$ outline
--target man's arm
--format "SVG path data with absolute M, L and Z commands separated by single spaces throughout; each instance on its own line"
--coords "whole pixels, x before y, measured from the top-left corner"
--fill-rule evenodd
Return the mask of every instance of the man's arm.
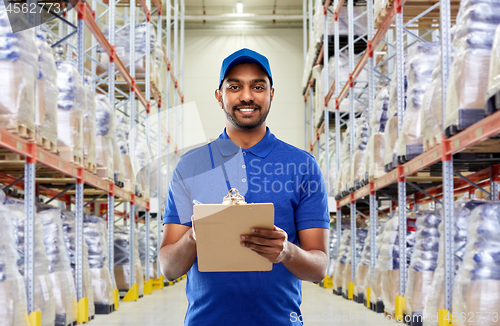
M 193 229 L 187 225 L 167 223 L 164 225 L 163 236 L 159 254 L 159 258 L 162 274 L 170 281 L 172 281 L 187 273 L 194 263 L 197 253 L 196 248 L 196 242 Z
M 273 263 L 277 263 L 281 262 L 293 275 L 302 280 L 315 282 L 319 282 L 323 280 L 326 274 L 328 265 L 328 244 L 329 230 L 321 228 L 311 228 L 298 231 L 298 235 L 300 247 L 288 241 L 287 234 L 285 231 L 275 226 L 274 230 L 257 229 L 253 229 L 251 235 L 242 235 L 242 240 L 241 245 L 249 248 L 266 258 Z

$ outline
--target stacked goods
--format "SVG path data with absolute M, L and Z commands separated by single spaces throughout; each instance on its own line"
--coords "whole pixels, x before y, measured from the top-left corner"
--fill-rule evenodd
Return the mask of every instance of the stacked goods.
M 381 273 L 379 261 L 379 257 L 381 248 L 383 244 L 383 236 L 385 228 L 385 222 L 381 227 L 378 233 L 377 241 L 376 262 L 374 269 L 373 274 L 369 280 L 369 284 L 364 287 L 366 288 L 371 287 L 370 297 L 369 299 L 371 304 L 380 309 L 376 309 L 377 312 L 383 312 L 383 306 L 381 282 Z
M 82 76 L 80 75 L 76 66 L 73 62 L 56 62 L 57 72 L 57 86 L 59 91 L 58 98 L 58 147 L 61 156 L 71 162 L 78 164 L 83 164 L 83 116 L 87 109 L 87 98 L 83 84 Z
M 455 33 L 452 44 L 455 50 L 453 63 L 450 70 L 446 100 L 446 116 L 444 124 L 449 134 L 453 134 L 470 126 L 484 117 L 485 96 L 488 86 L 488 79 L 491 53 L 495 30 L 500 23 L 500 0 L 490 0 L 480 1 L 474 0 L 460 1 L 460 10 L 458 15 Z
M 453 243 L 452 250 L 454 254 L 454 265 L 455 275 L 457 274 L 462 262 L 463 257 L 465 253 L 465 246 L 467 242 L 468 231 L 467 230 L 469 224 L 471 212 L 474 208 L 487 203 L 486 201 L 473 200 L 469 201 L 459 201 L 455 203 L 454 208 Z M 438 326 L 438 321 L 436 317 L 438 313 L 438 309 L 445 308 L 444 300 L 445 286 L 445 264 L 444 253 L 445 247 L 444 243 L 445 239 L 441 236 L 440 240 L 437 264 L 432 282 L 432 292 L 428 297 L 425 305 L 423 317 L 425 326 Z M 444 223 L 442 218 L 439 228 L 440 234 L 444 236 Z
M 328 159 L 329 165 L 329 191 L 333 191 L 336 180 L 337 175 L 336 152 L 335 142 L 333 139 L 329 144 L 329 161 Z M 322 152 L 319 162 L 320 167 L 324 178 L 326 178 L 326 165 L 325 154 L 326 153 Z
M 17 267 L 19 256 L 15 236 L 17 232 L 14 228 L 12 221 L 9 217 L 9 212 L 7 207 L 3 203 L 5 199 L 5 195 L 1 192 L 2 197 L 0 207 L 0 224 L 3 226 L 0 229 L 0 305 L 3 309 L 0 309 L 0 319 L 5 326 L 31 326 L 27 314 L 26 296 L 24 280 Z
M 63 228 L 61 218 L 61 209 L 48 206 L 39 208 L 38 215 L 42 223 L 42 233 L 49 265 L 49 276 L 51 281 L 53 294 L 55 300 L 56 316 L 56 326 L 64 326 L 72 324 L 77 321 L 77 306 L 75 284 L 73 279 L 69 256 L 64 241 Z
M 83 148 L 84 162 L 85 167 L 89 169 L 90 172 L 96 173 L 96 102 L 94 93 L 90 78 L 87 75 L 84 79 L 84 86 L 87 99 L 87 109 L 84 114 L 84 120 L 83 124 L 84 136 Z
M 76 258 L 75 254 L 76 250 L 76 230 L 75 226 L 76 221 L 74 212 L 65 211 L 61 212 L 61 216 L 64 234 L 64 239 L 69 256 L 73 273 L 73 277 L 75 278 L 75 262 Z M 88 258 L 88 247 L 85 241 L 83 241 L 83 297 L 88 298 L 88 316 L 92 318 L 95 314 L 94 298 L 92 284 L 92 278 Z
M 133 140 L 135 143 L 134 147 L 135 151 L 131 156 L 132 160 L 132 166 L 137 183 L 138 191 L 147 196 L 149 195 L 149 185 L 147 175 L 147 171 L 146 167 L 151 161 L 149 150 L 145 139 L 136 133 L 137 137 Z
M 369 283 L 370 279 L 371 250 L 371 232 L 368 233 L 364 241 L 364 245 L 359 261 L 357 258 L 357 263 L 354 282 L 355 286 L 354 292 L 357 297 L 362 299 L 357 301 L 363 303 L 364 294 L 367 287 L 370 287 Z M 378 231 L 376 235 L 378 235 Z
M 352 250 L 349 250 L 347 257 L 347 261 L 342 281 L 342 287 L 344 294 L 348 295 L 348 283 L 353 282 L 352 271 Z M 366 229 L 360 229 L 356 228 L 356 242 L 355 261 L 357 262 L 361 260 L 361 254 L 362 254 L 365 242 L 368 232 Z M 361 271 L 362 274 L 361 277 L 364 277 L 365 273 L 366 273 L 367 269 L 363 267 Z M 352 294 L 357 295 L 357 293 L 355 292 Z M 348 246 L 352 246 L 351 242 Z
M 324 17 L 323 10 L 316 10 L 313 19 L 313 42 L 318 42 L 320 43 L 324 40 L 322 39 L 324 32 Z M 353 6 L 353 14 L 357 24 L 363 26 L 367 26 L 367 18 L 366 13 L 367 9 L 366 5 Z M 348 35 L 348 10 L 345 9 L 340 11 L 339 18 L 339 35 Z M 332 4 L 328 11 L 327 23 L 328 25 L 328 35 L 335 35 L 334 16 L 335 8 Z M 362 28 L 355 24 L 354 27 L 354 31 L 355 35 L 362 35 L 366 34 L 365 29 Z
M 154 69 L 151 78 L 152 83 L 155 85 L 157 90 L 162 90 L 163 88 L 162 77 L 162 66 L 164 71 L 166 67 L 162 64 L 165 62 L 164 57 L 164 53 L 162 47 L 162 45 L 158 43 L 155 43 L 154 56 Z
M 157 271 L 157 258 L 156 254 L 157 244 L 157 237 L 156 232 L 150 229 L 149 236 L 149 262 L 146 262 L 146 238 L 145 240 L 146 234 L 146 229 L 144 224 L 143 226 L 139 227 L 137 234 L 139 247 L 138 247 L 140 258 L 141 263 L 143 270 L 144 275 L 146 275 L 146 264 L 149 263 L 149 278 L 158 278 Z
M 422 317 L 427 299 L 434 290 L 432 286 L 433 278 L 437 265 L 437 261 L 439 248 L 440 234 L 438 227 L 441 221 L 441 215 L 436 211 L 423 211 L 417 214 L 416 225 L 417 229 L 416 236 L 416 241 L 410 265 L 406 292 L 406 301 L 405 314 L 410 315 L 415 322 L 414 314 Z
M 42 326 L 52 326 L 55 324 L 56 310 L 51 280 L 49 276 L 49 261 L 47 257 L 45 248 L 42 239 L 42 226 L 39 218 L 35 215 L 34 222 L 34 279 L 34 311 L 40 311 L 42 316 Z M 17 251 L 21 254 L 21 259 L 17 261 L 20 274 L 25 275 L 24 265 L 25 239 L 24 229 L 26 220 L 23 201 L 10 198 L 7 198 L 5 205 L 7 217 L 11 219 L 14 226 L 14 238 Z
M 135 177 L 132 168 L 131 161 L 129 153 L 128 140 L 128 133 L 130 126 L 128 118 L 122 115 L 117 114 L 115 117 L 115 137 L 116 141 L 119 151 L 119 155 L 121 156 L 124 167 L 124 188 L 128 191 L 132 191 L 135 181 Z
M 347 190 L 346 186 L 350 180 L 350 172 L 349 174 L 350 168 L 350 124 L 348 124 L 346 130 L 342 136 L 342 142 L 340 156 L 340 164 L 338 177 L 336 181 L 336 184 L 334 188 L 338 197 L 342 197 L 347 194 Z
M 85 241 L 88 247 L 88 261 L 92 278 L 93 297 L 96 308 L 96 313 L 109 313 L 109 306 L 114 304 L 114 294 L 113 292 L 116 287 L 111 277 L 108 265 L 108 254 L 107 231 L 106 222 L 101 218 L 91 215 L 84 215 L 84 233 Z
M 33 138 L 35 131 L 35 82 L 39 73 L 38 62 L 38 52 L 33 29 L 25 30 L 17 33 L 13 33 L 11 27 L 9 20 L 6 9 L 3 2 L 0 5 L 0 73 L 2 76 L 0 83 L 0 127 L 15 131 L 25 138 Z M 11 19 L 22 19 L 20 15 L 14 15 L 17 17 Z M 27 25 L 27 21 L 23 23 L 19 22 L 17 23 Z
M 369 112 L 365 111 L 360 118 L 356 119 L 356 130 L 354 148 L 353 156 L 352 161 L 350 165 L 350 182 L 348 185 L 349 190 L 352 192 L 360 188 L 366 184 L 365 175 L 366 177 L 364 166 L 363 164 L 368 142 L 369 136 L 369 128 L 368 113 Z
M 97 175 L 110 180 L 114 180 L 114 112 L 107 97 L 101 94 L 95 95 L 96 103 L 96 147 Z
M 338 257 L 337 248 L 338 242 L 336 228 L 335 228 L 331 226 L 330 229 L 329 250 L 329 264 L 327 272 L 327 276 L 333 278 L 334 271 L 336 263 L 336 261 Z
M 388 120 L 389 96 L 389 87 L 384 87 L 379 92 L 376 97 L 373 112 L 370 119 L 371 135 L 368 144 L 368 153 L 365 155 L 367 164 L 365 164 L 365 168 L 368 172 L 370 181 L 380 177 L 385 173 L 383 161 L 384 161 L 385 147 L 384 133 L 386 124 Z
M 500 110 L 500 25 L 496 30 L 494 41 L 492 49 L 492 53 L 490 63 L 488 86 L 486 94 L 486 99 L 488 102 L 487 104 L 489 113 L 490 111 Z
M 500 202 L 483 204 L 472 211 L 468 228 L 468 234 L 463 261 L 455 281 L 452 309 L 457 316 L 467 315 L 466 321 L 460 318 L 452 323 L 459 326 L 468 325 L 480 325 L 487 326 L 498 325 L 498 316 L 500 312 L 500 240 L 498 236 L 500 232 Z
M 125 227 L 120 227 L 115 229 L 114 248 L 114 274 L 117 287 L 119 291 L 127 291 L 131 288 L 133 284 L 137 282 L 139 289 L 139 295 L 144 295 L 144 277 L 138 250 L 138 245 L 137 236 L 134 237 L 134 273 L 135 278 L 132 284 L 130 278 L 131 273 L 130 269 L 129 250 L 130 243 L 129 240 L 129 226 Z
M 430 43 L 419 43 L 413 46 L 409 52 L 406 66 L 408 84 L 407 95 L 407 105 L 401 129 L 396 145 L 397 157 L 404 157 L 402 162 L 412 159 L 423 152 L 423 139 L 421 133 L 421 108 L 423 105 L 424 92 L 430 87 L 433 68 L 439 52 L 440 42 L 434 42 Z
M 38 78 L 36 82 L 36 89 L 35 93 L 36 101 L 35 119 L 36 133 L 36 137 L 37 143 L 47 149 L 54 151 L 57 149 L 57 107 L 58 90 L 56 85 L 57 77 L 57 71 L 53 54 L 52 49 L 49 45 L 47 40 L 48 34 L 38 29 L 37 34 L 36 42 L 39 52 L 38 62 L 39 64 L 39 71 Z
M 414 231 L 409 235 L 407 231 L 407 252 L 403 254 L 402 258 L 399 249 L 399 215 L 397 211 L 392 218 L 386 222 L 384 233 L 382 235 L 382 243 L 377 263 L 380 272 L 381 286 L 381 294 L 385 310 L 390 314 L 394 314 L 395 310 L 395 297 L 400 294 L 399 283 L 399 275 L 400 263 L 406 263 L 408 267 L 408 257 L 412 250 L 414 238 Z
M 336 262 L 333 275 L 333 289 L 340 295 L 342 292 L 342 283 L 346 267 L 348 255 L 350 251 L 351 245 L 350 237 L 351 231 L 347 229 L 343 231 L 341 240 L 340 242 L 339 255 Z
M 397 114 L 398 110 L 397 89 L 397 71 L 395 70 L 392 77 L 390 85 L 389 96 L 389 107 L 387 112 L 388 120 L 385 127 L 384 134 L 385 149 L 384 160 L 384 170 L 388 172 L 396 167 L 396 142 L 398 138 L 398 123 Z M 404 108 L 406 108 L 406 75 L 404 78 L 404 87 L 405 91 L 404 98 Z

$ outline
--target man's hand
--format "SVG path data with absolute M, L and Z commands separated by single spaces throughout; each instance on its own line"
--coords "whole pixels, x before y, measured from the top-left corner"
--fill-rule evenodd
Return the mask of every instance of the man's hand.
M 252 234 L 241 236 L 241 245 L 251 249 L 267 259 L 273 263 L 278 263 L 289 260 L 291 258 L 290 245 L 288 241 L 288 236 L 286 232 L 275 225 L 273 230 L 269 230 L 256 228 L 251 229 Z

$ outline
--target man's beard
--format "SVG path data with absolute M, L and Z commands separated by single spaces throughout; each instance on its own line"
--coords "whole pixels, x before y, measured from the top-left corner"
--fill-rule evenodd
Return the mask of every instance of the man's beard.
M 234 113 L 239 107 L 250 106 L 255 106 L 257 111 L 258 109 L 262 114 L 262 107 L 259 105 L 254 103 L 250 104 L 246 102 L 233 106 L 231 112 L 228 111 L 223 101 L 221 100 L 222 105 L 227 119 L 236 127 L 241 130 L 252 130 L 257 128 L 261 126 L 265 121 L 270 111 L 270 107 L 265 114 L 261 116 L 259 120 L 252 124 L 243 124 L 236 119 L 236 115 Z

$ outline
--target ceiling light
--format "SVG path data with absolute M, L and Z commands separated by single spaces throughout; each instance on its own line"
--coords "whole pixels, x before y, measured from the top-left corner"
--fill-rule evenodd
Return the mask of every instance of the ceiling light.
M 236 12 L 240 14 L 243 13 L 243 4 L 241 1 L 237 3 L 236 6 Z

